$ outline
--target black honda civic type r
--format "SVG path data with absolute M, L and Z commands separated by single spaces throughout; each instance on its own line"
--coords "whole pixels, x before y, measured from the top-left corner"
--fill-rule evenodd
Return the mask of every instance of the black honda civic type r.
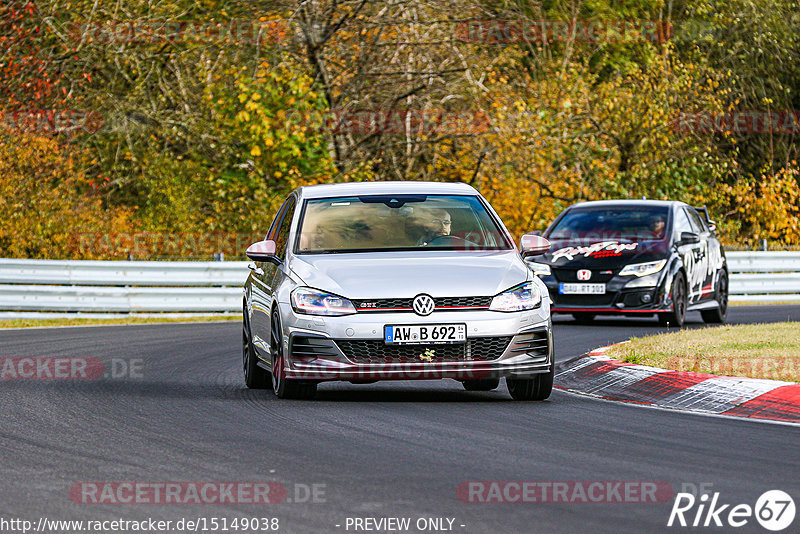
M 687 311 L 700 311 L 706 323 L 724 323 L 727 317 L 729 276 L 724 251 L 715 233 L 716 228 L 705 207 L 699 209 L 677 201 L 619 200 L 584 202 L 569 206 L 543 233 L 552 245 L 546 254 L 527 258 L 528 264 L 547 286 L 552 300 L 551 312 L 573 315 L 577 321 L 587 323 L 597 315 L 657 316 L 661 324 L 683 325 Z

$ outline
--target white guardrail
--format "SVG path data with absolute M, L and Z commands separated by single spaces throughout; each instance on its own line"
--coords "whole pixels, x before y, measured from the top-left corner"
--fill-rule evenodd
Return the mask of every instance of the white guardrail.
M 6 316 L 28 312 L 126 313 L 137 312 L 224 313 L 240 312 L 242 303 L 242 287 L 248 273 L 247 262 L 158 262 L 136 261 L 87 261 L 0 259 L 0 314 Z M 800 301 L 800 252 L 727 252 L 730 274 L 731 301 Z
M 0 311 L 29 312 L 92 312 L 96 313 L 125 312 L 231 313 L 241 311 L 243 285 L 248 275 L 247 262 L 189 262 L 32 260 L 0 259 Z
M 730 297 L 732 301 L 744 302 L 751 301 L 795 301 L 800 302 L 800 251 L 765 251 L 761 252 L 726 252 L 730 274 Z

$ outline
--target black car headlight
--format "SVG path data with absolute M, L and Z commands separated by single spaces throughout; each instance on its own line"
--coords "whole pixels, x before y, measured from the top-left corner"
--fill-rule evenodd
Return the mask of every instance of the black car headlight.
M 314 289 L 305 287 L 299 287 L 291 292 L 291 304 L 294 311 L 298 313 L 314 315 L 335 316 L 347 315 L 356 313 L 355 307 L 349 300 L 337 295 Z
M 638 277 L 642 277 L 654 274 L 660 272 L 665 266 L 667 259 L 644 263 L 626 265 L 619 273 L 620 276 L 634 275 Z

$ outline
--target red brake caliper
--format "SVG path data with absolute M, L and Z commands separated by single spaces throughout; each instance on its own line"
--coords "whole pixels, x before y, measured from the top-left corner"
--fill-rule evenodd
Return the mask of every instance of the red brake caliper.
M 276 354 L 273 358 L 273 373 L 276 378 L 282 380 L 284 377 L 284 369 L 283 358 Z

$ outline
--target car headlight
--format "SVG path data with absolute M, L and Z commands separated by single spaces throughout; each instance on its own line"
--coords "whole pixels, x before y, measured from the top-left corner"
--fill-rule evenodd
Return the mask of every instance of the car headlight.
M 291 304 L 295 312 L 300 313 L 314 315 L 336 316 L 352 314 L 356 313 L 356 309 L 350 301 L 342 297 L 322 291 L 304 287 L 299 287 L 294 290 L 291 295 Z
M 495 296 L 492 300 L 489 309 L 493 311 L 506 312 L 510 312 L 533 309 L 539 307 L 542 301 L 542 295 L 538 286 L 532 282 L 526 282 Z
M 619 273 L 620 276 L 634 275 L 638 277 L 647 276 L 659 272 L 665 266 L 667 259 L 657 261 L 637 264 L 631 264 L 624 267 Z
M 529 267 L 535 275 L 544 276 L 551 276 L 551 271 L 550 266 L 546 264 L 534 262 L 526 262 Z

